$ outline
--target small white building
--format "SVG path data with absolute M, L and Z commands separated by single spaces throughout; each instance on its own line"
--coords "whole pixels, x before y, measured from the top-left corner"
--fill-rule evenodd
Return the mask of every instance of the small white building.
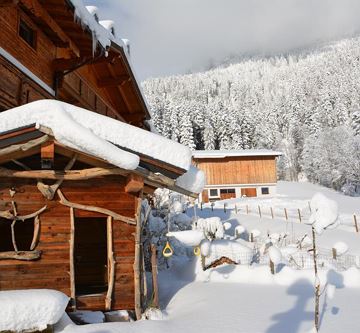
M 201 202 L 204 202 L 234 198 L 245 196 L 249 197 L 270 196 L 274 196 L 276 192 L 277 177 L 276 158 L 283 154 L 280 152 L 262 149 L 256 150 L 233 150 L 193 151 L 193 162 L 196 167 L 204 171 L 206 178 L 206 186 L 199 198 Z

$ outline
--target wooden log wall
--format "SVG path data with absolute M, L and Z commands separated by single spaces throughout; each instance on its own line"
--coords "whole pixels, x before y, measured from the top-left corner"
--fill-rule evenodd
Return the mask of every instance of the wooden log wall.
M 20 215 L 32 213 L 46 204 L 48 209 L 40 215 L 41 224 L 40 239 L 36 250 L 42 250 L 41 259 L 37 261 L 0 260 L 0 290 L 36 288 L 50 288 L 59 290 L 70 296 L 70 264 L 69 259 L 70 244 L 70 208 L 59 204 L 57 195 L 53 201 L 47 201 L 37 189 L 35 181 L 25 180 L 0 179 L 0 210 L 9 209 L 12 200 L 16 202 L 18 211 Z M 79 182 L 75 181 L 65 181 L 60 188 L 68 200 L 82 204 L 95 206 L 110 209 L 117 213 L 134 218 L 135 214 L 135 197 L 124 192 L 125 179 L 121 177 L 110 177 Z M 113 248 L 116 264 L 115 281 L 113 295 L 112 309 L 134 309 L 134 274 L 133 270 L 134 256 L 134 238 L 135 226 L 118 221 L 113 221 Z M 77 297 L 76 305 L 78 309 L 105 310 L 105 302 L 106 292 L 102 295 L 90 297 Z M 81 217 L 102 217 L 106 225 L 106 216 L 97 213 L 82 211 L 75 209 L 75 219 Z M 15 188 L 16 192 L 14 197 L 10 197 L 9 188 Z
M 261 156 L 257 157 L 236 157 L 217 159 L 195 159 L 195 163 L 197 167 L 205 172 L 207 181 L 207 185 L 236 184 L 247 184 L 270 183 L 276 183 L 277 179 L 276 170 L 276 162 L 275 157 L 269 156 Z
M 55 71 L 53 67 L 53 61 L 57 58 L 69 57 L 69 50 L 64 48 L 57 48 L 50 39 L 46 36 L 42 30 L 38 28 L 26 14 L 17 7 L 0 7 L 0 45 L 3 49 L 14 57 L 24 66 L 51 88 L 54 88 Z M 65 76 L 63 83 L 59 90 L 58 99 L 73 104 L 92 110 L 99 113 L 116 119 L 120 119 L 119 114 L 124 110 L 125 106 L 120 106 L 116 105 L 117 111 L 115 109 L 112 98 L 107 94 L 105 90 L 97 87 L 97 79 L 91 66 L 86 65 Z M 54 97 L 19 70 L 5 58 L 0 55 L 0 112 L 4 110 L 37 100 L 47 98 L 54 98 Z M 27 44 L 19 35 L 18 30 L 20 19 L 25 21 L 35 32 L 36 36 L 36 44 L 34 48 Z

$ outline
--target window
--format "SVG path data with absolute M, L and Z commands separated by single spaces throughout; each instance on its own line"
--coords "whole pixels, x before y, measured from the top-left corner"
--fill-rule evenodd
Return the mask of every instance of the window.
M 222 194 L 235 194 L 235 189 L 221 189 L 220 192 Z
M 269 188 L 267 187 L 262 187 L 261 190 L 262 195 L 266 195 L 269 194 Z
M 32 243 L 34 231 L 34 219 L 28 219 L 24 221 L 16 221 L 14 229 L 15 239 L 18 251 L 29 251 Z M 12 240 L 11 233 L 11 227 L 12 221 L 6 219 L 0 218 L 0 251 L 2 252 L 15 251 Z
M 36 43 L 36 34 L 35 32 L 24 20 L 20 19 L 19 28 L 19 36 L 30 46 L 35 49 Z
M 218 189 L 210 189 L 209 192 L 209 197 L 219 197 Z

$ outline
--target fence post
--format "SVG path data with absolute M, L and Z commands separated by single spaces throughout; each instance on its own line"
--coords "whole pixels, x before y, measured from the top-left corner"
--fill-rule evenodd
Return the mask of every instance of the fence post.
M 235 213 L 237 214 L 238 213 L 238 209 L 236 203 L 235 205 Z
M 271 206 L 270 208 L 272 219 L 274 219 L 274 214 L 273 209 Z
M 273 262 L 272 261 L 271 259 L 269 263 L 270 265 L 270 270 L 272 275 L 276 274 L 275 273 L 275 266 Z
M 201 212 L 203 209 L 203 201 L 202 203 L 201 201 L 200 206 Z
M 258 205 L 259 217 L 262 218 L 261 209 L 260 205 Z
M 246 205 L 246 211 L 248 215 L 249 213 L 249 207 L 250 206 Z
M 301 212 L 299 208 L 298 210 L 298 215 L 300 223 L 302 222 Z
M 332 253 L 333 259 L 335 259 L 336 261 L 337 257 L 337 252 L 335 248 L 332 248 Z
M 213 211 L 214 203 L 212 201 L 211 206 L 212 211 Z
M 355 214 L 353 216 L 354 221 L 355 229 L 358 234 L 359 231 L 357 222 L 357 218 Z
M 287 222 L 288 219 L 288 215 L 287 210 L 288 209 L 284 208 L 285 218 Z
M 308 200 L 308 205 L 310 213 L 312 213 L 312 211 L 311 206 L 309 201 Z
M 224 202 L 224 213 L 226 213 L 226 204 Z

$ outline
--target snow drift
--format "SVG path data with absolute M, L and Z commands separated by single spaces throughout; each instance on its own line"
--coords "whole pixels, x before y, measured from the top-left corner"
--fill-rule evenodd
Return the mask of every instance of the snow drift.
M 69 301 L 69 297 L 59 291 L 44 289 L 34 289 L 32 290 L 2 291 L 0 293 L 0 331 L 14 331 L 18 332 L 26 330 L 44 330 L 49 325 L 57 323 L 62 316 Z

